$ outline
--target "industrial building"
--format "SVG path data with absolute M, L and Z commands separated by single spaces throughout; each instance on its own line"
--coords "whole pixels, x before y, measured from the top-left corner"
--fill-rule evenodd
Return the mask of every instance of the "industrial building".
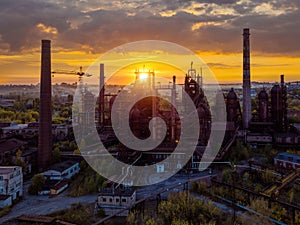
M 69 160 L 67 161 L 61 162 L 50 166 L 47 170 L 43 172 L 43 174 L 47 180 L 56 180 L 71 179 L 74 175 L 78 174 L 80 170 L 79 163 L 80 162 L 74 161 Z
M 226 101 L 227 119 L 227 127 L 232 129 L 237 128 L 243 132 L 239 132 L 241 140 L 254 144 L 259 144 L 274 143 L 280 145 L 294 145 L 298 144 L 298 139 L 299 135 L 293 129 L 290 129 L 287 118 L 287 89 L 283 75 L 280 76 L 280 83 L 276 83 L 269 91 L 265 87 L 256 95 L 256 104 L 255 113 L 252 112 L 251 99 L 252 95 L 251 88 L 250 65 L 250 31 L 247 27 L 243 33 L 243 85 L 242 90 L 243 94 L 242 99 L 242 106 L 240 106 L 240 101 L 232 88 L 225 97 Z
M 198 113 L 200 126 L 198 144 L 193 162 L 195 167 L 198 157 L 200 161 L 210 136 L 212 117 L 222 113 L 226 110 L 227 116 L 226 132 L 224 143 L 234 143 L 232 139 L 238 133 L 242 140 L 252 143 L 266 143 L 275 142 L 285 144 L 297 144 L 298 140 L 293 131 L 289 129 L 287 118 L 287 92 L 283 74 L 279 83 L 270 90 L 263 88 L 257 96 L 257 113 L 252 114 L 251 97 L 254 93 L 251 88 L 250 39 L 250 29 L 246 27 L 243 31 L 243 74 L 242 105 L 240 105 L 240 99 L 233 88 L 226 94 L 216 93 L 225 97 L 226 109 L 217 108 L 216 115 L 212 115 L 211 110 L 202 87 L 202 76 L 192 66 L 187 72 L 184 82 L 179 91 L 176 87 L 176 77 L 174 76 L 170 85 L 156 85 L 154 71 L 147 71 L 149 80 L 148 84 L 151 91 L 157 93 L 168 92 L 168 99 L 172 104 L 167 105 L 163 98 L 150 97 L 139 102 L 131 109 L 129 117 L 131 130 L 135 136 L 141 139 L 147 138 L 150 133 L 148 126 L 150 119 L 157 116 L 163 119 L 167 126 L 167 134 L 162 144 L 152 151 L 141 153 L 142 157 L 136 152 L 121 145 L 118 154 L 120 160 L 126 162 L 134 161 L 139 156 L 141 165 L 159 162 L 170 154 L 176 146 L 180 138 L 181 130 L 180 118 L 172 105 L 181 106 L 184 99 L 177 99 L 178 94 L 184 90 L 193 101 Z M 51 99 L 51 41 L 42 39 L 41 62 L 40 117 L 38 124 L 30 124 L 26 127 L 18 128 L 18 132 L 26 134 L 39 134 L 38 159 L 40 169 L 47 169 L 52 150 L 52 137 L 53 133 Z M 109 143 L 118 143 L 111 126 L 111 113 L 114 102 L 118 93 L 106 93 L 104 64 L 99 64 L 100 76 L 99 82 L 100 90 L 98 98 L 87 89 L 82 92 L 83 114 L 79 110 L 73 114 L 73 122 L 84 128 L 96 119 L 97 127 L 101 137 L 109 137 L 116 140 Z M 66 137 L 69 129 L 60 125 L 55 131 L 55 136 Z M 220 155 L 220 161 L 230 146 L 225 146 Z M 138 81 L 141 71 L 136 70 L 136 79 Z M 4 128 L 5 132 L 12 132 L 10 128 Z M 165 165 L 158 170 L 174 166 Z M 160 130 L 158 125 L 156 135 L 160 135 Z M 180 164 L 175 167 L 184 167 Z M 96 101 L 98 106 L 94 107 Z M 105 138 L 101 141 L 106 142 Z
M 0 208 L 2 208 L 5 206 L 10 206 L 12 203 L 12 201 L 17 199 L 23 195 L 23 179 L 22 168 L 18 166 L 1 166 L 0 169 Z
M 118 159 L 129 164 L 139 158 L 135 165 L 140 165 L 157 164 L 157 172 L 163 172 L 177 168 L 197 168 L 205 150 L 210 136 L 212 116 L 216 116 L 226 110 L 227 116 L 226 132 L 221 151 L 218 155 L 216 160 L 221 160 L 234 142 L 236 138 L 241 138 L 241 140 L 253 144 L 260 144 L 275 143 L 283 145 L 294 145 L 298 143 L 298 136 L 290 130 L 287 120 L 287 90 L 283 75 L 281 75 L 279 84 L 275 84 L 270 90 L 263 88 L 257 95 L 251 87 L 250 40 L 250 29 L 246 27 L 243 31 L 243 71 L 242 102 L 232 87 L 227 94 L 217 92 L 217 95 L 223 95 L 226 103 L 226 109 L 218 108 L 219 103 L 216 103 L 216 115 L 212 115 L 210 107 L 202 88 L 202 76 L 198 74 L 192 67 L 188 70 L 181 90 L 176 89 L 176 77 L 174 76 L 172 82 L 167 85 L 156 85 L 155 76 L 154 71 L 146 71 L 148 79 L 147 83 L 148 87 L 143 91 L 150 89 L 150 93 L 159 93 L 162 89 L 168 91 L 169 95 L 168 101 L 180 108 L 184 99 L 175 98 L 183 89 L 193 101 L 198 113 L 199 119 L 200 131 L 197 148 L 195 150 L 193 158 L 186 166 L 179 163 L 184 159 L 184 154 L 178 153 L 178 163 L 175 165 L 163 165 L 160 162 L 170 156 L 180 138 L 180 119 L 171 104 L 166 108 L 167 103 L 162 98 L 150 97 L 144 99 L 136 103 L 130 112 L 129 119 L 130 127 L 134 135 L 140 139 L 146 139 L 151 135 L 148 125 L 152 117 L 160 117 L 166 122 L 167 128 L 166 136 L 162 144 L 152 151 L 140 152 L 134 151 L 121 145 L 118 154 Z M 111 110 L 118 93 L 111 94 L 107 94 L 104 79 L 104 65 L 100 63 L 100 90 L 99 97 L 97 101 L 98 105 L 96 114 L 100 133 L 109 133 L 111 138 L 115 136 L 111 127 Z M 144 71 L 135 71 L 137 82 Z M 257 107 L 252 106 L 252 100 L 256 97 Z M 160 135 L 160 130 L 158 126 L 156 135 Z M 115 107 L 122 109 L 122 105 Z M 91 101 L 95 101 L 91 96 Z M 124 101 L 124 105 L 129 104 Z M 254 108 L 257 113 L 253 113 Z
M 136 199 L 136 192 L 135 190 L 130 188 L 122 189 L 103 188 L 103 189 L 99 190 L 99 192 L 96 204 L 96 208 L 104 210 L 106 216 L 107 215 L 112 215 L 120 211 L 120 210 L 124 210 L 117 215 L 118 216 L 128 216 L 131 207 L 135 205 Z
M 300 169 L 300 157 L 299 155 L 284 153 L 286 152 L 284 152 L 277 154 L 274 158 L 274 166 L 278 168 L 296 169 Z

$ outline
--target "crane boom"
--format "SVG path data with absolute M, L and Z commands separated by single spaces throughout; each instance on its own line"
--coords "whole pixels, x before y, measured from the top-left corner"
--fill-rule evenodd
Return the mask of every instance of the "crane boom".
M 82 71 L 82 67 L 81 65 L 79 71 L 73 71 L 61 70 L 57 70 L 50 72 L 53 74 L 59 74 L 74 75 L 78 75 L 80 78 L 84 76 L 89 77 L 93 75 L 91 74 L 89 74 Z

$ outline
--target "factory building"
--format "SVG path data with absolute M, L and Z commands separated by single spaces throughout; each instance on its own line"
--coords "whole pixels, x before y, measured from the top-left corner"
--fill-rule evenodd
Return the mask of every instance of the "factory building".
M 296 169 L 300 169 L 300 157 L 299 155 L 284 153 L 286 152 L 284 152 L 277 154 L 274 158 L 274 166 L 278 168 Z
M 116 190 L 109 188 L 104 188 L 100 190 L 97 200 L 96 204 L 96 208 L 104 210 L 106 216 L 107 215 L 114 215 L 112 214 L 119 212 L 117 211 L 124 210 L 119 214 L 116 215 L 118 216 L 128 216 L 131 208 L 135 203 L 136 201 L 136 191 L 133 189 L 116 189 Z
M 274 129 L 278 131 L 285 132 L 286 132 L 288 127 L 287 120 L 287 96 L 286 87 L 284 81 L 284 75 L 281 75 L 281 80 L 280 85 L 278 84 L 274 85 L 274 86 L 271 90 L 271 109 L 272 121 L 274 124 Z
M 6 206 L 10 206 L 12 203 L 12 201 L 17 199 L 23 195 L 23 180 L 22 167 L 16 166 L 1 166 L 0 169 L 0 208 L 2 208 Z
M 241 114 L 241 110 L 238 97 L 233 88 L 228 92 L 228 93 L 226 97 L 226 103 L 227 121 L 227 130 L 233 131 L 234 130 L 240 125 L 242 115 Z

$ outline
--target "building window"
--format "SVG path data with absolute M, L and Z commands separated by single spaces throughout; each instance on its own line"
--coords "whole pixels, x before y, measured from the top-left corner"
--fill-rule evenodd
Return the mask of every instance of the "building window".
M 103 202 L 106 202 L 106 198 L 104 196 L 102 199 Z
M 109 202 L 112 202 L 112 198 L 109 198 Z
M 0 180 L 3 180 L 3 176 L 0 176 Z
M 118 203 L 120 199 L 118 198 L 116 198 L 116 202 Z
M 127 199 L 123 198 L 122 201 L 124 203 L 128 202 L 127 201 Z

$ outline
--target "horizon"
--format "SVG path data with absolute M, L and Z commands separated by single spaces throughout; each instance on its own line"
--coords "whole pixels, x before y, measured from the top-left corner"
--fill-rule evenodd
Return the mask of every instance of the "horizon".
M 279 78 L 276 82 L 276 77 L 284 73 L 287 82 L 297 81 L 298 76 L 298 72 L 300 69 L 300 64 L 296 63 L 296 62 L 300 61 L 300 58 L 286 58 L 286 62 L 295 62 L 295 64 L 289 64 L 283 65 L 284 59 L 286 57 L 272 56 L 267 57 L 255 55 L 252 52 L 251 59 L 251 79 L 254 82 L 272 82 L 270 83 L 279 82 Z M 214 53 L 209 53 L 203 54 L 200 58 L 207 62 L 206 65 L 213 73 L 217 81 L 221 84 L 229 84 L 242 83 L 242 52 L 238 54 L 221 55 Z M 24 68 L 14 64 L 20 63 L 21 62 L 17 59 L 23 56 L 17 56 L 16 62 L 10 62 L 13 68 L 9 68 L 6 72 L 2 72 L 0 80 L 0 84 L 37 84 L 40 80 L 40 64 L 39 60 L 27 61 L 20 61 L 24 64 Z M 85 70 L 94 61 L 92 59 L 84 61 L 81 63 L 71 58 L 64 58 L 72 53 L 64 53 L 63 59 L 60 59 L 62 53 L 56 53 L 52 49 L 52 71 L 57 70 L 77 70 L 81 65 Z M 76 76 L 71 77 L 67 75 L 56 74 L 52 78 L 52 83 L 61 83 L 65 82 L 72 83 L 79 81 Z M 220 63 L 224 58 L 227 63 L 233 63 L 232 66 L 223 67 Z M 270 62 L 272 61 L 273 65 L 264 65 L 258 63 L 263 61 Z M 30 56 L 35 58 L 40 57 L 40 52 L 36 52 L 35 54 Z M 83 55 L 90 56 L 89 54 L 80 53 L 82 59 Z M 0 64 L 3 59 L 0 54 Z M 61 62 L 67 63 L 66 65 L 62 66 Z M 281 64 L 277 64 L 277 60 L 281 62 Z M 180 75 L 174 74 L 182 78 L 182 74 Z M 68 65 L 68 59 L 71 64 L 72 65 Z M 24 69 L 30 65 L 28 70 Z M 205 78 L 205 71 L 202 76 Z M 283 69 L 278 69 L 281 65 Z M 128 72 L 134 73 L 134 70 Z M 234 61 L 238 58 L 238 62 Z M 208 62 L 207 60 L 212 60 Z M 22 69 L 22 71 L 18 70 Z

